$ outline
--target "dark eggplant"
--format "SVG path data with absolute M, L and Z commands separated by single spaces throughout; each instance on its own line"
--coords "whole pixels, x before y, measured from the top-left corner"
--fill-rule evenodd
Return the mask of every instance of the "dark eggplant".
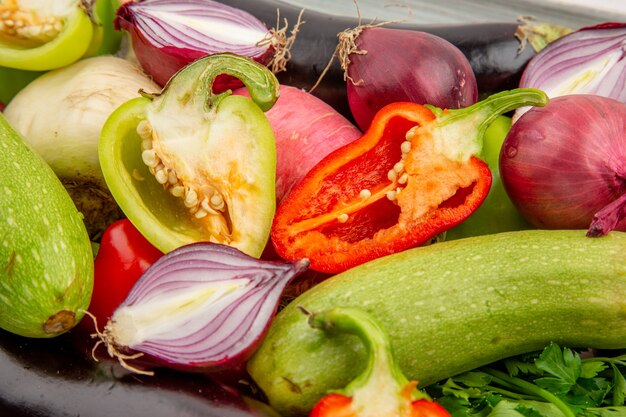
M 241 395 L 232 388 L 210 380 L 204 376 L 161 370 L 154 377 L 132 374 L 125 370 L 115 361 L 103 358 L 100 362 L 93 362 L 86 345 L 84 350 L 76 340 L 78 335 L 66 334 L 53 339 L 33 339 L 25 338 L 0 330 L 0 416 L 22 417 L 31 416 L 59 417 L 63 416 L 100 417 L 120 416 L 131 417 L 201 417 L 275 417 L 259 403 Z
M 528 45 L 519 51 L 520 42 L 514 35 L 521 23 L 514 22 L 506 23 L 490 23 L 445 25 L 441 24 L 425 25 L 418 25 L 406 23 L 391 23 L 385 27 L 423 31 L 439 36 L 457 46 L 468 58 L 477 79 L 479 96 L 486 96 L 498 91 L 515 88 L 527 63 L 535 54 L 534 50 Z M 276 75 L 281 83 L 309 90 L 317 81 L 333 54 L 338 42 L 337 33 L 356 27 L 359 23 L 357 18 L 341 17 L 304 9 L 302 16 L 303 23 L 300 27 L 291 51 L 291 58 L 285 71 Z M 269 27 L 275 27 L 277 18 L 277 9 L 280 13 L 280 20 L 286 19 L 291 29 L 298 20 L 301 9 L 291 4 L 278 0 L 220 0 L 221 2 L 247 11 L 261 20 Z M 312 93 L 334 107 L 344 115 L 349 115 L 343 71 L 336 59 L 320 84 Z

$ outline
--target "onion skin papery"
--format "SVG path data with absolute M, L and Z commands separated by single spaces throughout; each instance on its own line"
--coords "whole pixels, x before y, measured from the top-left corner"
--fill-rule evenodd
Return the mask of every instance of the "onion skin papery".
M 106 55 L 81 60 L 65 67 L 45 73 L 28 84 L 8 104 L 4 113 L 7 119 L 33 149 L 44 158 L 67 189 L 77 207 L 82 214 L 91 239 L 98 239 L 109 224 L 124 216 L 104 180 L 98 156 L 98 146 L 103 125 L 111 113 L 123 103 L 136 97 L 139 90 L 150 92 L 159 91 L 158 87 L 137 65 L 118 57 Z
M 395 102 L 414 102 L 420 104 L 429 104 L 442 109 L 454 109 L 467 107 L 475 103 L 478 97 L 477 84 L 472 68 L 468 60 L 458 48 L 442 38 L 424 32 L 376 27 L 363 27 L 355 41 L 355 51 L 349 54 L 347 66 L 347 93 L 350 109 L 357 124 L 363 131 L 367 130 L 376 112 L 386 105 Z
M 109 355 L 118 359 L 125 368 L 140 373 L 153 374 L 129 364 L 127 360 L 141 358 L 141 368 L 148 363 L 182 370 L 214 373 L 240 369 L 260 343 L 278 306 L 283 289 L 294 278 L 308 268 L 310 261 L 303 259 L 292 263 L 284 262 L 261 261 L 227 245 L 200 242 L 180 247 L 160 258 L 141 276 L 125 300 L 114 313 L 102 333 L 95 334 L 100 338 L 94 349 L 102 342 L 106 345 Z
M 541 89 L 552 98 L 569 94 L 591 94 L 611 98 L 626 103 L 626 61 L 623 57 L 626 46 L 626 23 L 616 23 L 610 22 L 580 29 L 552 42 L 529 61 L 520 80 L 520 87 L 525 87 Z M 515 110 L 514 122 L 530 108 L 525 107 Z
M 523 115 L 513 126 L 504 142 L 500 156 L 500 169 L 502 181 L 509 196 L 520 212 L 530 223 L 539 228 L 556 229 L 589 229 L 588 236 L 596 236 L 605 234 L 612 230 L 626 231 L 626 222 L 623 218 L 626 193 L 626 105 L 616 100 L 599 96 L 579 94 L 554 98 L 544 107 L 535 107 Z M 606 207 L 602 213 L 596 214 Z
M 224 52 L 231 52 L 251 58 L 266 66 L 274 56 L 275 49 L 271 42 L 272 33 L 261 21 L 247 12 L 210 0 L 144 0 L 135 2 L 127 2 L 118 9 L 115 24 L 118 30 L 123 29 L 129 32 L 133 49 L 138 60 L 143 68 L 160 86 L 164 86 L 173 75 L 189 63 L 207 55 Z M 243 84 L 234 77 L 223 75 L 217 78 L 213 86 L 214 92 L 218 93 L 230 89 L 239 87 Z M 255 35 L 253 40 L 231 39 L 234 35 L 245 31 L 248 37 Z M 211 27 L 219 24 L 224 27 L 223 36 Z M 174 16 L 185 17 L 192 22 L 196 19 L 197 25 L 173 18 Z M 206 27 L 198 27 L 202 23 Z

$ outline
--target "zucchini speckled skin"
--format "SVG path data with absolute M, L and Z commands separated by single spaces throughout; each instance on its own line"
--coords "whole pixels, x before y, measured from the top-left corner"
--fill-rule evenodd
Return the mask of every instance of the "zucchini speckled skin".
M 284 416 L 305 415 L 319 398 L 329 390 L 343 387 L 360 372 L 365 360 L 362 346 L 356 338 L 349 336 L 328 337 L 325 333 L 308 327 L 306 316 L 296 306 L 302 306 L 313 312 L 336 306 L 358 306 L 373 314 L 388 331 L 401 368 L 408 378 L 418 380 L 422 386 L 509 356 L 541 349 L 552 341 L 568 347 L 626 348 L 626 233 L 614 232 L 602 238 L 587 238 L 584 231 L 561 231 L 531 230 L 482 236 L 435 244 L 399 253 L 364 264 L 327 280 L 300 296 L 279 313 L 260 348 L 249 362 L 248 370 L 255 381 L 268 397 L 271 405 Z
M 93 259 L 90 241 L 82 218 L 66 190 L 49 166 L 30 148 L 0 113 L 0 328 L 27 337 L 52 337 L 67 331 L 79 321 L 89 304 L 93 286 Z

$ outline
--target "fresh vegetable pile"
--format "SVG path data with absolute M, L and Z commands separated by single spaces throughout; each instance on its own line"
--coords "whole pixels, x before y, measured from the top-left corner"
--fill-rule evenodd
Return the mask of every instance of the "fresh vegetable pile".
M 197 397 L 199 373 L 214 398 L 234 397 L 241 416 L 382 417 L 610 417 L 626 415 L 626 70 L 622 57 L 626 42 L 626 23 L 608 22 L 590 27 L 572 29 L 526 19 L 514 23 L 419 27 L 397 22 L 370 24 L 297 9 L 273 0 L 110 0 L 80 1 L 8 0 L 0 3 L 0 284 L 0 331 L 23 340 L 68 338 L 92 364 L 104 362 L 139 381 L 189 380 Z M 96 387 L 89 395 L 109 395 Z

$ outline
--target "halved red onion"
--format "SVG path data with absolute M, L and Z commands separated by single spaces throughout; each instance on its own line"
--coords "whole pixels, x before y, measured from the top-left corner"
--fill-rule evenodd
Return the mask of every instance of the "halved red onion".
M 626 103 L 626 62 L 624 55 L 626 48 L 626 23 L 605 23 L 596 26 L 586 27 L 571 33 L 551 43 L 530 60 L 522 75 L 520 82 L 520 87 L 529 87 L 543 90 L 550 98 L 571 94 L 592 94 L 612 98 Z M 517 120 L 529 107 L 517 109 L 514 119 Z
M 309 262 L 305 259 L 290 263 L 257 260 L 229 246 L 211 243 L 196 243 L 181 247 L 163 256 L 148 269 L 137 282 L 125 300 L 114 313 L 100 336 L 112 357 L 118 358 L 121 364 L 131 370 L 146 373 L 126 362 L 142 355 L 142 364 L 148 359 L 156 364 L 179 369 L 214 372 L 237 368 L 252 354 L 263 337 L 276 310 L 283 290 L 290 281 L 308 268 Z
M 230 52 L 245 56 L 265 65 L 269 64 L 279 46 L 275 37 L 277 32 L 267 28 L 265 24 L 248 12 L 211 0 L 142 0 L 123 4 L 118 10 L 115 24 L 117 29 L 124 29 L 130 33 L 134 52 L 143 69 L 154 78 L 156 82 L 162 86 L 181 68 L 200 57 L 221 52 Z M 214 85 L 216 92 L 242 85 L 233 78 L 225 76 Z

